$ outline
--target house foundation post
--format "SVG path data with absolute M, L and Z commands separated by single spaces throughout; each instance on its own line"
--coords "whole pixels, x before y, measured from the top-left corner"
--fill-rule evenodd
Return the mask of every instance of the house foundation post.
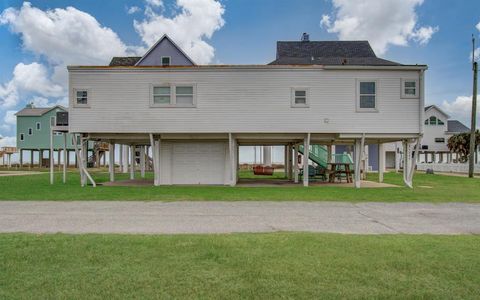
M 34 157 L 34 151 L 32 150 L 30 150 L 30 163 L 29 168 L 31 169 L 33 167 Z
M 50 152 L 49 156 L 50 168 L 50 184 L 53 184 L 54 182 L 54 159 L 53 150 L 54 152 L 53 145 L 53 130 L 50 130 Z
M 297 142 L 294 147 L 294 157 L 293 161 L 294 173 L 294 182 L 297 183 L 299 182 L 299 175 L 298 158 L 299 153 L 298 149 L 299 145 Z
M 109 146 L 109 166 L 108 164 L 110 177 L 110 182 L 114 182 L 115 180 L 115 145 L 114 143 L 110 143 Z
M 63 183 L 66 183 L 66 178 L 68 159 L 67 141 L 67 135 L 65 132 L 63 135 L 64 139 L 63 152 Z
M 123 157 L 122 172 L 124 173 L 128 173 L 129 155 L 129 149 L 128 145 L 123 145 Z
M 310 141 L 310 137 L 312 136 L 308 132 L 304 140 L 304 152 L 303 159 L 304 157 L 303 164 L 303 186 L 307 187 L 309 184 L 309 157 Z
M 235 142 L 235 140 L 232 134 L 233 133 L 229 133 L 229 150 L 230 168 L 230 186 L 235 186 L 236 184 L 236 165 L 237 167 L 235 154 L 236 153 Z
M 23 149 L 20 149 L 19 152 L 20 168 L 23 168 Z
M 378 180 L 381 184 L 382 183 L 384 179 L 385 163 L 385 156 L 384 145 L 383 143 L 379 143 L 378 146 Z
M 139 150 L 140 156 L 140 162 L 141 174 L 141 178 L 145 178 L 145 146 L 140 146 L 140 152 Z
M 404 140 L 403 143 L 403 179 L 406 184 L 407 181 L 408 164 L 409 152 L 409 145 L 407 140 Z
M 355 140 L 354 149 L 354 159 L 355 163 L 354 178 L 354 185 L 356 188 L 360 188 L 360 169 L 361 165 L 360 144 L 361 143 L 359 139 L 357 139 Z
M 288 150 L 287 152 L 288 172 L 288 179 L 291 180 L 293 179 L 293 148 L 292 144 L 289 144 L 287 150 Z
M 135 147 L 136 146 L 132 145 L 130 147 L 130 178 L 132 181 L 135 177 L 134 178 L 135 164 Z

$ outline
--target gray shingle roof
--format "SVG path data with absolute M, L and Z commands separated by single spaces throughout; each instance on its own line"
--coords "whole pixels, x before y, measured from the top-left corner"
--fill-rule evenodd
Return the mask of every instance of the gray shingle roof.
M 448 120 L 447 123 L 447 131 L 449 132 L 456 133 L 460 133 L 469 132 L 470 130 L 469 128 L 459 121 L 457 120 Z
M 109 65 L 110 66 L 133 66 L 142 58 L 140 57 L 113 57 Z
M 284 65 L 291 64 L 310 65 L 314 64 L 325 65 L 367 65 L 382 66 L 402 65 L 395 62 L 382 59 L 376 56 L 368 41 L 308 41 L 304 42 L 300 41 L 277 41 L 277 59 L 269 64 L 273 65 Z
M 385 66 L 392 66 L 401 65 L 401 64 L 394 62 L 375 57 L 354 57 L 350 58 L 340 57 L 314 57 L 312 60 L 312 57 L 281 57 L 268 64 L 273 65 L 333 65 L 346 65 Z
M 306 42 L 296 41 L 277 41 L 277 58 L 282 57 L 343 57 L 376 57 L 376 56 L 368 41 L 310 41 Z
M 14 115 L 18 116 L 41 116 L 46 113 L 55 108 L 58 108 L 68 111 L 68 109 L 62 106 L 58 105 L 57 106 L 51 107 L 38 108 L 34 108 L 26 107 L 21 110 Z

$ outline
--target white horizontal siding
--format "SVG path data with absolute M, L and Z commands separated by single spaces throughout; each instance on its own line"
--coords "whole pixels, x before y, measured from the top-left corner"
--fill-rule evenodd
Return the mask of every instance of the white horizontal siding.
M 401 99 L 401 78 L 418 78 L 418 72 L 414 71 L 304 70 L 300 69 L 288 70 L 271 70 L 240 70 L 236 72 L 222 70 L 206 72 L 184 71 L 168 72 L 96 71 L 70 71 L 70 129 L 74 132 L 122 133 L 147 132 L 170 133 L 255 132 L 266 132 L 359 133 L 419 133 L 419 99 Z M 165 84 L 196 83 L 197 93 L 197 108 L 150 108 L 150 84 Z M 377 92 L 379 113 L 364 113 L 356 112 L 356 83 L 358 79 L 375 79 L 378 83 Z M 309 87 L 309 108 L 291 108 L 291 87 Z M 90 92 L 89 99 L 90 108 L 73 108 L 73 95 L 71 91 L 75 88 L 79 89 L 88 88 Z

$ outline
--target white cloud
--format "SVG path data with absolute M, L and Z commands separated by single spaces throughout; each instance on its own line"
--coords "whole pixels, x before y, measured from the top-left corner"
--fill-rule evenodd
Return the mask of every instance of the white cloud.
M 16 117 L 15 115 L 16 111 L 14 110 L 10 110 L 6 111 L 4 119 L 5 124 L 12 125 L 16 125 Z
M 444 100 L 442 104 L 441 103 L 441 108 L 454 119 L 462 121 L 465 125 L 469 126 L 471 118 L 472 96 L 458 96 L 455 100 L 451 101 Z M 480 116 L 477 111 L 477 125 L 480 120 Z M 480 99 L 480 95 L 478 95 L 476 99 Z
M 18 103 L 19 98 L 18 91 L 12 80 L 4 85 L 0 84 L 0 107 L 4 108 L 8 108 L 13 107 Z
M 0 106 L 7 108 L 15 106 L 19 101 L 19 96 L 21 92 L 28 92 L 37 93 L 43 96 L 58 97 L 63 96 L 65 92 L 64 88 L 60 85 L 53 82 L 48 78 L 48 71 L 44 65 L 37 63 L 28 64 L 20 63 L 15 66 L 13 73 L 13 77 L 10 82 L 9 82 L 4 85 L 0 85 Z
M 323 27 L 327 28 L 331 27 L 331 19 L 329 15 L 324 15 L 326 14 L 322 15 L 321 21 L 320 22 L 320 26 Z
M 212 0 L 177 0 L 176 4 L 180 8 L 180 12 L 171 18 L 165 16 L 151 11 L 146 15 L 146 19 L 141 21 L 134 20 L 135 30 L 139 33 L 144 43 L 149 47 L 155 43 L 163 34 L 168 34 L 197 64 L 206 64 L 211 62 L 214 56 L 214 48 L 205 41 L 210 39 L 215 31 L 219 30 L 225 23 L 223 18 L 224 8 L 218 1 Z
M 109 28 L 103 26 L 91 15 L 73 7 L 59 8 L 44 11 L 32 6 L 29 2 L 24 2 L 20 9 L 11 7 L 4 10 L 0 16 L 0 24 L 8 25 L 11 31 L 20 35 L 23 48 L 33 53 L 44 57 L 49 63 L 53 70 L 52 80 L 64 86 L 67 84 L 67 73 L 66 66 L 70 64 L 89 65 L 107 64 L 112 56 L 121 56 L 135 52 L 123 43 L 115 32 Z
M 127 8 L 127 14 L 134 14 L 140 11 L 141 11 L 140 7 L 136 6 L 132 6 L 132 7 Z
M 13 79 L 17 87 L 22 90 L 26 91 L 39 93 L 40 95 L 58 97 L 63 95 L 64 93 L 63 87 L 50 81 L 48 78 L 48 72 L 45 66 L 35 62 L 30 64 L 26 64 L 20 63 L 15 66 L 13 73 Z
M 412 33 L 411 36 L 413 40 L 423 45 L 427 44 L 433 35 L 435 33 L 439 30 L 438 26 L 434 27 L 429 26 L 427 27 L 422 27 Z
M 0 147 L 11 146 L 15 147 L 16 145 L 16 137 L 14 136 L 8 136 L 0 139 Z
M 42 97 L 37 96 L 35 97 L 34 97 L 28 102 L 31 103 L 36 107 L 51 107 L 57 105 L 68 106 L 68 97 L 64 97 L 57 99 L 55 100 L 57 101 L 50 101 L 49 99 Z
M 425 27 L 419 27 L 417 18 L 416 8 L 422 4 L 424 0 L 366 0 L 362 1 L 354 0 L 332 0 L 335 11 L 329 16 L 323 16 L 320 23 L 322 27 L 326 28 L 328 32 L 337 34 L 339 40 L 359 40 L 364 39 L 369 41 L 376 52 L 381 55 L 385 53 L 390 45 L 407 46 L 410 40 L 423 44 L 428 43 L 434 33 L 438 31 L 438 27 L 427 26 Z
M 0 23 L 8 24 L 13 32 L 20 34 L 25 49 L 44 56 L 54 64 L 95 64 L 108 62 L 112 56 L 125 54 L 128 48 L 110 28 L 101 26 L 95 18 L 89 14 L 71 7 L 43 11 L 31 6 L 30 2 L 25 2 L 20 9 L 8 8 L 0 15 Z
M 163 5 L 163 1 L 161 0 L 145 0 L 146 4 L 154 7 L 162 7 Z
M 476 27 L 480 32 L 480 21 L 476 26 Z

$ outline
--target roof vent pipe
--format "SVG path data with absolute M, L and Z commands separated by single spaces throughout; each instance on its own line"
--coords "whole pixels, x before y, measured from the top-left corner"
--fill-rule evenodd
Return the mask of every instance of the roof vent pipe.
M 302 36 L 301 41 L 304 42 L 309 42 L 309 34 L 307 33 L 303 33 Z

